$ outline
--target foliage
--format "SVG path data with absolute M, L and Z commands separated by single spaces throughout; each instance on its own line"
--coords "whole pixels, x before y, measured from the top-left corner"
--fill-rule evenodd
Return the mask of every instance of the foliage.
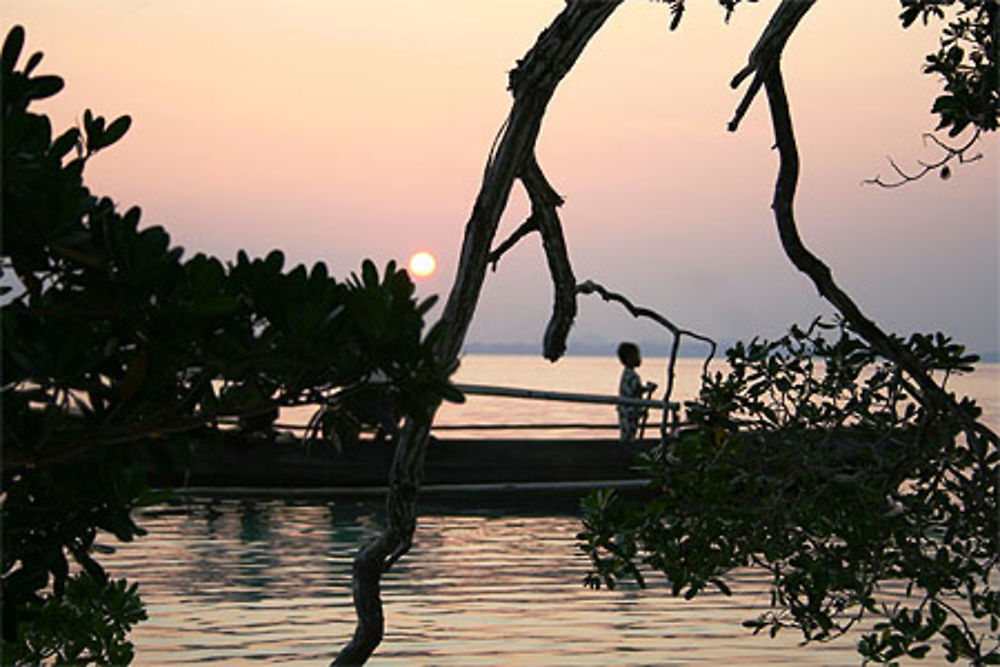
M 132 643 L 126 640 L 127 633 L 134 624 L 147 618 L 137 593 L 137 584 L 129 586 L 124 579 L 114 581 L 102 579 L 82 572 L 68 578 L 64 595 L 51 597 L 26 605 L 25 614 L 31 621 L 18 626 L 19 636 L 11 654 L 5 654 L 5 661 L 38 664 L 44 661 L 60 664 L 102 663 L 119 665 L 131 662 L 134 653 Z
M 725 576 L 735 568 L 754 567 L 769 573 L 772 610 L 744 624 L 756 631 L 797 627 L 806 641 L 827 640 L 842 634 L 866 616 L 881 619 L 857 646 L 863 658 L 875 662 L 891 662 L 904 655 L 919 659 L 931 650 L 932 637 L 943 643 L 948 660 L 967 659 L 975 664 L 997 664 L 1000 612 L 997 484 L 1000 458 L 995 443 L 986 451 L 971 447 L 956 419 L 921 407 L 907 398 L 907 380 L 894 365 L 882 359 L 843 325 L 817 322 L 806 331 L 795 327 L 780 340 L 740 343 L 728 351 L 729 373 L 706 377 L 698 400 L 686 404 L 689 424 L 666 453 L 648 457 L 644 463 L 656 493 L 647 503 L 631 504 L 610 493 L 596 493 L 586 500 L 582 547 L 593 561 L 587 584 L 612 587 L 623 579 L 645 584 L 643 569 L 664 573 L 675 595 L 691 598 L 712 587 L 729 594 Z M 900 340 L 926 369 L 942 377 L 971 370 L 975 358 L 942 334 Z M 960 408 L 973 420 L 981 412 L 972 400 L 961 399 Z
M 17 627 L 32 618 L 44 624 L 73 606 L 70 586 L 112 586 L 91 553 L 99 530 L 127 541 L 143 533 L 130 517 L 131 509 L 163 498 L 146 489 L 145 461 L 164 461 L 194 439 L 211 439 L 223 419 L 269 425 L 281 406 L 323 403 L 342 390 L 373 385 L 381 395 L 392 395 L 403 414 L 426 420 L 442 397 L 461 398 L 448 379 L 454 367 L 440 364 L 433 353 L 435 330 L 422 337 L 424 317 L 434 300 L 416 302 L 414 284 L 391 262 L 381 276 L 370 260 L 346 283 L 333 280 L 324 264 L 285 270 L 281 251 L 253 260 L 241 251 L 230 264 L 200 253 L 186 260 L 162 227 L 141 225 L 139 208 L 120 213 L 111 199 L 94 196 L 82 181 L 85 166 L 92 156 L 121 138 L 131 125 L 127 115 L 110 122 L 86 110 L 82 125 L 54 137 L 49 119 L 28 109 L 63 88 L 60 77 L 33 74 L 42 57 L 36 53 L 17 69 L 25 32 L 17 26 L 8 35 L 2 50 L 3 104 L 2 352 L 3 466 L 3 641 L 44 636 L 44 628 Z M 81 643 L 97 661 L 110 660 L 122 645 L 105 642 L 94 623 L 94 637 Z M 123 631 L 138 618 L 127 604 L 116 622 Z M 71 557 L 91 578 L 70 578 Z M 135 597 L 134 586 L 115 595 Z M 5 650 L 35 650 L 23 644 Z
M 955 136 L 971 125 L 986 132 L 996 130 L 1000 113 L 1000 81 L 997 63 L 1000 29 L 1000 5 L 993 0 L 902 0 L 903 10 L 900 16 L 903 26 L 908 28 L 919 16 L 925 24 L 932 18 L 942 20 L 946 18 L 945 7 L 953 8 L 942 33 L 939 51 L 927 56 L 924 68 L 925 73 L 940 75 L 944 82 L 944 93 L 936 98 L 931 111 L 939 115 L 938 129 L 948 128 L 950 136 Z

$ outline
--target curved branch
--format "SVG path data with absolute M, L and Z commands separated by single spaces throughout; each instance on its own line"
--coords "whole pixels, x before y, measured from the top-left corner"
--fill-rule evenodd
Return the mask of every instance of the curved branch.
M 601 285 L 591 280 L 587 280 L 576 287 L 576 292 L 583 294 L 598 294 L 604 301 L 613 301 L 622 305 L 635 318 L 648 318 L 668 329 L 672 334 L 674 338 L 671 348 L 671 353 L 667 371 L 667 383 L 664 395 L 664 402 L 669 401 L 671 396 L 675 377 L 675 367 L 679 346 L 680 338 L 685 335 L 708 344 L 710 349 L 703 364 L 702 374 L 707 376 L 709 363 L 714 356 L 717 348 L 715 341 L 708 337 L 686 329 L 682 329 L 660 314 L 650 309 L 635 305 L 625 296 L 608 290 Z
M 945 411 L 962 426 L 976 469 L 989 470 L 988 457 L 994 455 L 1000 442 L 996 434 L 965 411 L 955 398 L 936 382 L 899 339 L 889 336 L 874 322 L 866 317 L 855 303 L 835 282 L 829 268 L 805 247 L 798 233 L 794 213 L 794 201 L 799 173 L 799 160 L 792 122 L 779 61 L 781 53 L 779 49 L 770 54 L 771 61 L 758 63 L 756 69 L 766 91 L 779 162 L 772 206 L 782 246 L 791 263 L 810 278 L 821 295 L 839 311 L 849 326 L 879 354 L 891 361 L 917 385 L 904 384 L 914 399 L 930 413 Z M 978 493 L 1000 496 L 1000 488 L 993 479 L 984 478 L 979 482 Z M 1000 536 L 1000 515 L 991 529 Z
M 855 332 L 869 343 L 876 352 L 893 362 L 914 381 L 916 388 L 909 388 L 912 397 L 931 413 L 945 411 L 961 425 L 977 467 L 982 470 L 988 470 L 988 458 L 1000 444 L 997 434 L 963 410 L 954 396 L 943 389 L 899 340 L 889 336 L 874 322 L 866 317 L 854 302 L 834 281 L 829 268 L 805 248 L 797 232 L 793 208 L 799 168 L 798 154 L 780 67 L 775 66 L 764 80 L 779 158 L 779 169 L 772 206 L 783 248 L 787 256 L 798 269 L 808 275 L 822 296 L 836 308 Z M 982 479 L 980 493 L 1000 495 L 1000 488 L 990 479 Z M 1000 536 L 1000 516 L 993 528 Z
M 996 443 L 998 438 L 991 430 L 973 420 L 961 410 L 953 397 L 945 392 L 924 370 L 917 360 L 897 341 L 889 336 L 863 314 L 858 306 L 836 283 L 828 266 L 806 248 L 799 235 L 794 216 L 794 201 L 799 173 L 799 158 L 780 63 L 782 51 L 791 32 L 815 1 L 784 0 L 773 16 L 750 56 L 750 64 L 735 76 L 732 84 L 737 85 L 752 72 L 756 72 L 755 81 L 760 79 L 766 92 L 779 159 L 779 168 L 772 205 L 782 247 L 792 264 L 811 279 L 822 297 L 832 304 L 859 335 L 869 342 L 876 351 L 899 365 L 918 384 L 919 392 L 913 397 L 927 408 L 934 410 L 947 409 L 964 424 L 967 435 L 985 455 L 985 441 Z M 752 84 L 733 121 L 737 124 L 755 91 Z
M 534 155 L 529 155 L 519 176 L 529 195 L 533 209 L 532 216 L 538 224 L 554 289 L 553 310 L 544 335 L 543 355 L 552 362 L 556 361 L 565 353 L 568 334 L 577 313 L 576 290 L 576 280 L 572 270 L 560 220 L 556 208 L 563 204 L 563 200 L 546 179 Z
M 331 665 L 357 665 L 366 662 L 382 640 L 384 633 L 384 617 L 381 599 L 381 577 L 410 549 L 416 525 L 415 505 L 419 487 L 423 479 L 425 448 L 405 448 L 397 446 L 390 473 L 390 487 L 386 500 L 386 525 L 382 532 L 359 550 L 353 565 L 352 593 L 358 621 L 352 639 L 341 650 Z M 407 420 L 400 440 L 408 438 L 427 441 L 430 427 Z
M 524 163 L 517 176 L 524 186 L 531 203 L 531 214 L 515 231 L 488 255 L 488 261 L 495 272 L 500 258 L 525 236 L 536 231 L 540 233 L 554 289 L 553 310 L 544 336 L 543 355 L 551 361 L 557 361 L 565 353 L 568 334 L 577 313 L 575 293 L 576 281 L 572 269 L 557 209 L 564 201 L 548 181 L 539 165 L 535 156 L 532 154 L 525 158 Z
M 923 404 L 934 409 L 958 410 L 953 398 L 944 392 L 924 370 L 908 351 L 882 331 L 878 325 L 864 315 L 852 299 L 836 283 L 829 268 L 805 247 L 798 233 L 793 208 L 799 173 L 799 157 L 781 70 L 776 64 L 765 78 L 765 86 L 779 158 L 779 168 L 772 205 L 783 249 L 794 266 L 811 278 L 821 296 L 837 308 L 854 330 L 865 339 L 881 354 L 899 364 L 919 386 L 922 395 L 914 397 Z

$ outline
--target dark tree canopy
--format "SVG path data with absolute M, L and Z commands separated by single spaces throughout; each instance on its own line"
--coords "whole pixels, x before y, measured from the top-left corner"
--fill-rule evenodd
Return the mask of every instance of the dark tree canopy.
M 735 568 L 756 567 L 768 573 L 772 595 L 770 611 L 744 623 L 755 631 L 797 628 L 808 642 L 830 640 L 856 627 L 864 616 L 879 618 L 873 632 L 864 633 L 857 648 L 866 661 L 883 662 L 929 654 L 934 636 L 943 641 L 947 658 L 992 665 L 998 657 L 996 631 L 1000 621 L 997 482 L 1000 460 L 997 448 L 978 449 L 976 441 L 963 438 L 963 423 L 947 411 L 929 409 L 911 400 L 904 373 L 852 333 L 846 323 L 816 322 L 805 330 L 795 327 L 783 338 L 738 344 L 727 352 L 728 371 L 706 376 L 699 398 L 686 404 L 688 425 L 674 443 L 643 462 L 656 496 L 639 505 L 605 492 L 593 495 L 586 501 L 582 545 L 594 565 L 589 585 L 614 587 L 623 579 L 645 584 L 648 572 L 662 572 L 675 594 L 690 598 L 713 588 L 729 594 L 726 577 Z M 970 371 L 977 358 L 943 335 L 916 335 L 898 343 L 917 357 L 924 368 L 946 382 L 949 375 Z M 961 398 L 960 408 L 972 420 L 981 413 L 974 401 Z
M 138 208 L 120 213 L 111 200 L 90 194 L 81 176 L 89 158 L 125 135 L 130 121 L 84 115 L 83 126 L 54 137 L 49 120 L 28 107 L 62 88 L 59 77 L 34 74 L 40 53 L 18 66 L 24 31 L 14 28 L 3 46 L 3 310 L 4 658 L 126 661 L 132 653 L 124 633 L 143 616 L 133 587 L 109 580 L 91 554 L 98 529 L 128 540 L 141 533 L 129 510 L 157 498 L 149 494 L 135 457 L 156 458 L 194 438 L 210 438 L 225 419 L 268 420 L 279 406 L 326 401 L 379 375 L 407 415 L 390 473 L 385 529 L 356 558 L 354 588 L 359 625 L 337 662 L 365 662 L 383 637 L 380 579 L 411 546 L 431 420 L 441 398 L 461 398 L 447 382 L 473 316 L 486 272 L 520 237 L 539 232 L 553 282 L 553 312 L 543 340 L 546 358 L 563 355 L 580 294 L 602 293 L 598 282 L 576 280 L 557 213 L 561 202 L 534 151 L 547 105 L 583 50 L 624 0 L 570 0 L 509 75 L 512 108 L 495 141 L 465 233 L 458 272 L 439 324 L 422 335 L 429 302 L 417 303 L 408 277 L 391 263 L 381 277 L 370 261 L 347 283 L 333 280 L 324 266 L 285 268 L 281 253 L 226 263 L 200 254 L 187 260 L 160 227 L 141 227 Z M 688 406 L 692 427 L 645 463 L 658 494 L 645 505 L 629 507 L 607 493 L 591 498 L 582 539 L 595 564 L 591 584 L 644 579 L 643 569 L 665 573 L 677 593 L 692 597 L 711 585 L 726 591 L 724 575 L 733 568 L 753 564 L 772 573 L 773 611 L 749 623 L 757 630 L 796 626 L 808 640 L 828 640 L 871 613 L 883 623 L 858 646 L 865 658 L 879 662 L 925 655 L 937 636 L 950 658 L 998 664 L 998 439 L 978 421 L 978 407 L 946 389 L 948 374 L 966 371 L 974 358 L 943 335 L 901 337 L 881 330 L 833 280 L 832 271 L 799 238 L 794 206 L 800 163 L 780 64 L 785 45 L 816 0 L 782 0 L 732 86 L 747 85 L 729 127 L 734 130 L 761 90 L 769 107 L 779 165 L 772 208 L 787 257 L 840 313 L 839 321 L 795 330 L 779 341 L 754 341 L 729 351 L 730 373 L 705 377 L 702 395 Z M 999 4 L 993 0 L 901 0 L 901 25 L 941 25 L 940 47 L 922 65 L 943 87 L 932 108 L 948 138 L 937 142 L 946 155 L 916 176 L 936 171 L 943 177 L 998 120 L 997 48 Z M 531 216 L 509 240 L 496 244 L 497 225 L 518 179 L 530 196 Z M 901 580 L 911 594 L 899 606 L 885 606 L 880 585 Z M 687 0 L 666 0 L 672 29 L 681 23 Z M 727 17 L 748 0 L 718 0 Z M 87 618 L 104 618 L 105 634 L 88 631 Z M 70 577 L 70 557 L 83 569 Z
M 92 552 L 99 530 L 127 541 L 143 533 L 131 518 L 131 509 L 164 499 L 145 486 L 146 461 L 168 461 L 187 451 L 189 442 L 217 439 L 223 424 L 272 422 L 280 406 L 326 403 L 332 396 L 368 385 L 408 415 L 424 423 L 441 397 L 461 398 L 447 380 L 454 365 L 439 363 L 432 349 L 437 334 L 424 335 L 424 317 L 434 300 L 417 303 L 409 276 L 390 262 L 381 276 L 369 260 L 346 283 L 333 279 L 324 264 L 286 269 L 281 251 L 254 260 L 241 251 L 231 263 L 198 253 L 187 260 L 162 227 L 141 225 L 138 207 L 121 213 L 110 198 L 96 196 L 84 185 L 83 171 L 90 158 L 123 137 L 130 125 L 127 115 L 110 122 L 86 110 L 82 126 L 54 136 L 48 117 L 31 111 L 32 104 L 57 93 L 64 85 L 58 76 L 33 74 L 42 57 L 38 52 L 18 66 L 25 32 L 17 26 L 8 35 L 2 50 L 3 116 L 3 361 L 3 662 L 51 659 L 124 663 L 132 656 L 124 633 L 145 615 L 132 587 L 108 579 Z M 71 576 L 71 559 L 79 565 L 79 574 Z

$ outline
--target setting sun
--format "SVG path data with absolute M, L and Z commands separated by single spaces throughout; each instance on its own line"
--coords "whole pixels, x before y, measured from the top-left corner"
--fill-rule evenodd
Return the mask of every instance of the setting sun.
M 437 261 L 434 255 L 427 251 L 418 251 L 413 254 L 410 259 L 408 264 L 411 274 L 418 277 L 428 277 L 435 272 L 437 265 Z

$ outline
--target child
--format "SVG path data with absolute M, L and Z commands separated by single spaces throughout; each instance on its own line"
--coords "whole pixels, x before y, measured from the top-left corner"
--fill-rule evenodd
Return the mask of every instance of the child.
M 644 385 L 639 375 L 635 369 L 641 365 L 641 356 L 638 346 L 630 342 L 624 342 L 619 345 L 617 352 L 619 358 L 624 367 L 621 376 L 619 386 L 619 396 L 625 398 L 642 398 L 645 393 L 654 391 L 657 385 L 651 382 Z M 632 442 L 636 439 L 640 419 L 646 414 L 646 409 L 639 406 L 618 404 L 617 409 L 619 418 L 620 438 L 623 442 Z

